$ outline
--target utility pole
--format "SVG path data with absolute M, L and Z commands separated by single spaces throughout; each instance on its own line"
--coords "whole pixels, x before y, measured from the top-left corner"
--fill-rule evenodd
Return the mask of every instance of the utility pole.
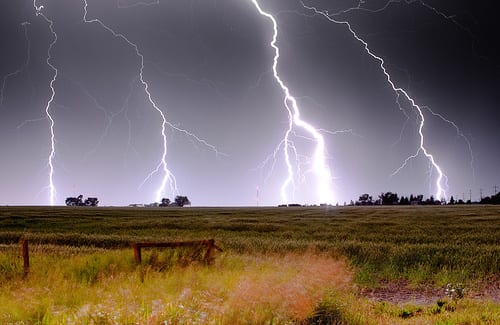
M 469 193 L 469 201 L 472 202 L 471 198 L 472 196 L 472 191 L 470 188 Z
M 495 185 L 493 186 L 494 190 L 494 194 L 492 195 L 496 195 L 497 193 L 497 187 L 498 189 L 497 185 Z
M 483 190 L 484 189 L 480 188 L 480 200 L 484 199 L 483 198 Z

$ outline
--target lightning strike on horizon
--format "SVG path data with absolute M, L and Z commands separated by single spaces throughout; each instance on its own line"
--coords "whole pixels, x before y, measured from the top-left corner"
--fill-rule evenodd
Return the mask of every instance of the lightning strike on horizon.
M 323 11 L 331 17 L 334 16 L 338 16 L 357 10 L 375 13 L 386 10 L 391 4 L 403 3 L 408 4 L 418 3 L 427 9 L 446 20 L 450 21 L 469 35 L 472 39 L 476 40 L 476 37 L 473 32 L 462 24 L 456 19 L 456 15 L 449 15 L 439 10 L 435 7 L 422 0 L 388 0 L 382 7 L 375 9 L 371 9 L 361 6 L 367 2 L 363 0 L 359 0 L 358 5 L 353 7 L 330 14 L 329 12 Z M 456 131 L 458 136 L 464 139 L 467 145 L 470 158 L 470 165 L 474 180 L 475 178 L 474 157 L 471 143 L 467 137 L 462 132 L 458 126 L 452 121 L 439 114 L 436 113 L 426 106 L 421 108 L 426 108 L 431 114 L 438 117 L 445 122 L 451 125 Z M 410 119 L 406 112 L 401 105 L 398 100 L 397 104 L 407 119 L 404 124 L 401 131 L 399 140 L 396 143 L 400 141 L 406 125 Z M 399 100 L 399 93 L 398 98 Z
M 422 0 L 388 0 L 382 7 L 375 9 L 369 9 L 362 6 L 367 2 L 363 0 L 359 0 L 358 5 L 353 7 L 330 14 L 326 11 L 322 11 L 329 16 L 339 16 L 356 10 L 365 11 L 373 13 L 377 13 L 385 10 L 392 4 L 404 3 L 409 4 L 418 3 L 435 14 L 451 22 L 464 31 L 475 41 L 476 37 L 473 32 L 458 21 L 455 15 L 449 15 L 439 10 L 435 7 Z M 474 157 L 473 153 L 472 146 L 469 140 L 455 123 L 441 115 L 436 113 L 426 106 L 421 108 L 426 108 L 431 114 L 438 117 L 445 122 L 451 125 L 456 131 L 458 136 L 464 139 L 468 148 L 468 152 L 470 157 L 470 165 L 472 172 L 473 179 L 475 179 Z M 393 145 L 400 141 L 406 126 L 410 118 L 399 102 L 399 93 L 397 103 L 400 109 L 407 118 L 402 128 L 399 139 Z
M 86 23 L 96 23 L 109 32 L 115 37 L 123 40 L 133 48 L 140 60 L 139 79 L 144 88 L 144 90 L 151 105 L 157 112 L 161 118 L 162 153 L 160 162 L 154 170 L 150 172 L 143 182 L 144 183 L 162 169 L 164 175 L 162 179 L 161 184 L 156 193 L 155 198 L 156 202 L 160 201 L 167 185 L 169 183 L 171 191 L 176 194 L 177 188 L 175 176 L 170 171 L 167 166 L 166 155 L 167 157 L 167 144 L 166 127 L 168 123 L 164 114 L 152 98 L 152 96 L 149 90 L 149 84 L 143 79 L 144 61 L 144 56 L 139 50 L 138 46 L 122 34 L 116 32 L 111 28 L 104 24 L 101 20 L 96 18 L 89 20 L 87 18 L 88 10 L 87 12 L 88 5 L 87 0 L 83 0 L 84 4 L 84 12 L 83 21 Z
M 273 35 L 270 44 L 274 51 L 274 55 L 272 68 L 274 78 L 282 90 L 285 96 L 283 100 L 285 108 L 287 109 L 289 120 L 288 128 L 282 141 L 279 146 L 284 145 L 284 152 L 288 175 L 281 188 L 281 195 L 282 203 L 289 203 L 287 192 L 289 185 L 293 184 L 295 176 L 290 158 L 289 150 L 297 150 L 290 140 L 290 136 L 294 125 L 301 128 L 311 135 L 316 142 L 316 146 L 314 154 L 312 170 L 316 175 L 317 181 L 317 196 L 321 203 L 334 203 L 334 196 L 332 188 L 332 176 L 326 161 L 325 145 L 324 138 L 318 130 L 310 124 L 301 119 L 300 112 L 296 99 L 290 93 L 289 89 L 282 80 L 278 72 L 277 68 L 280 56 L 280 50 L 277 45 L 278 25 L 274 16 L 262 10 L 257 0 L 251 0 L 260 15 L 270 20 L 273 27 Z
M 362 44 L 367 54 L 380 63 L 379 65 L 388 82 L 395 93 L 396 93 L 398 105 L 399 103 L 399 97 L 403 96 L 411 105 L 415 109 L 420 121 L 418 130 L 419 136 L 419 146 L 416 152 L 405 159 L 401 166 L 394 171 L 390 176 L 394 176 L 405 167 L 409 161 L 417 157 L 422 153 L 424 154 L 437 172 L 438 174 L 435 185 L 436 189 L 435 197 L 440 200 L 442 199 L 446 199 L 446 191 L 444 190 L 442 182 L 447 180 L 446 176 L 443 172 L 441 168 L 436 162 L 434 157 L 427 149 L 424 144 L 424 137 L 423 130 L 425 123 L 425 118 L 422 109 L 408 93 L 403 88 L 396 86 L 386 68 L 385 67 L 385 61 L 379 56 L 373 53 L 366 41 L 359 37 L 352 27 L 349 22 L 342 20 L 337 20 L 333 18 L 325 12 L 317 9 L 316 7 L 306 5 L 301 1 L 302 6 L 318 15 L 322 16 L 328 20 L 334 23 L 347 26 L 348 30 L 356 40 Z
M 26 42 L 27 46 L 26 53 L 26 60 L 22 66 L 16 70 L 12 72 L 5 75 L 2 81 L 2 85 L 0 89 L 0 109 L 3 105 L 5 88 L 8 79 L 15 76 L 19 74 L 25 69 L 29 66 L 30 62 L 31 42 L 28 36 L 28 31 L 27 27 L 30 23 L 26 21 L 20 24 L 23 27 L 24 31 L 24 35 Z
M 50 82 L 49 86 L 51 90 L 51 95 L 46 105 L 45 110 L 46 117 L 49 121 L 50 135 L 50 153 L 48 158 L 49 174 L 49 182 L 48 186 L 49 192 L 49 201 L 51 206 L 53 206 L 55 202 L 56 191 L 53 179 L 54 177 L 54 169 L 55 147 L 55 136 L 54 127 L 55 123 L 50 111 L 50 107 L 54 100 L 56 92 L 55 91 L 54 84 L 58 76 L 58 70 L 51 62 L 52 57 L 51 53 L 53 46 L 57 43 L 58 37 L 53 27 L 53 21 L 46 17 L 42 10 L 44 7 L 43 5 L 37 6 L 36 4 L 36 0 L 34 0 L 33 5 L 35 10 L 36 16 L 40 16 L 48 23 L 50 31 L 54 38 L 50 44 L 47 51 L 47 55 L 46 62 L 49 67 L 53 70 L 54 74 Z
M 194 139 L 214 151 L 216 155 L 226 155 L 218 151 L 216 147 L 193 133 L 179 127 L 168 121 L 163 111 L 154 100 L 150 91 L 148 82 L 144 78 L 144 56 L 135 43 L 131 41 L 124 35 L 115 31 L 97 18 L 87 19 L 88 9 L 87 11 L 88 5 L 87 0 L 83 0 L 84 6 L 84 10 L 83 21 L 86 23 L 96 23 L 109 32 L 116 38 L 122 39 L 124 41 L 133 48 L 137 56 L 140 60 L 140 66 L 138 78 L 143 87 L 149 102 L 156 112 L 160 115 L 161 119 L 162 154 L 161 157 L 160 162 L 155 169 L 150 172 L 139 186 L 139 189 L 161 169 L 164 175 L 155 196 L 155 202 L 160 202 L 166 191 L 167 183 L 169 184 L 170 190 L 174 195 L 178 193 L 177 186 L 177 182 L 174 174 L 167 168 L 167 141 L 166 128 L 167 126 L 174 130 Z M 148 3 L 141 2 L 140 5 L 154 5 L 158 2 Z

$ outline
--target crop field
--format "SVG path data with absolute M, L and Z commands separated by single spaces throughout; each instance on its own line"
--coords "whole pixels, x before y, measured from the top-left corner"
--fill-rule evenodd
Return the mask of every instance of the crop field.
M 239 208 L 164 208 L 0 207 L 0 323 L 5 324 L 500 324 L 500 206 L 463 205 L 459 206 Z M 141 265 L 136 264 L 131 244 L 135 242 L 167 242 L 201 240 L 213 239 L 222 252 L 217 251 L 213 262 L 207 265 L 198 250 L 190 247 L 144 249 Z M 30 270 L 24 275 L 20 239 L 29 241 Z

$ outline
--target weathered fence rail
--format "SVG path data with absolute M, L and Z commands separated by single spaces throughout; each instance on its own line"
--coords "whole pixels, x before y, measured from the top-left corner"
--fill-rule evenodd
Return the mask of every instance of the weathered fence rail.
M 142 256 L 141 251 L 142 248 L 165 248 L 188 247 L 197 247 L 206 248 L 206 253 L 204 256 L 204 262 L 209 264 L 213 261 L 214 257 L 214 250 L 223 251 L 215 243 L 214 239 L 210 239 L 208 240 L 191 241 L 169 242 L 147 242 L 133 243 L 132 245 L 134 252 L 134 257 L 137 264 L 141 264 L 142 260 Z M 28 275 L 30 270 L 29 251 L 29 241 L 26 239 L 21 239 L 20 242 L 22 249 L 23 264 L 24 276 Z
M 190 247 L 206 247 L 206 253 L 204 257 L 204 262 L 209 264 L 213 261 L 214 257 L 214 250 L 222 251 L 222 249 L 215 245 L 214 239 L 208 239 L 210 240 L 189 241 L 167 242 L 149 242 L 133 243 L 132 247 L 134 251 L 134 257 L 137 264 L 142 264 L 142 257 L 141 248 L 167 248 Z

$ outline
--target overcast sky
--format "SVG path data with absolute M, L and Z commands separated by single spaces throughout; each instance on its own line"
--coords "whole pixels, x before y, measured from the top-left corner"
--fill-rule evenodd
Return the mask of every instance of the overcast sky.
M 46 63 L 50 45 L 55 39 L 49 27 L 52 20 L 57 39 L 50 50 L 50 62 L 59 72 L 53 84 L 55 95 L 47 109 L 54 121 L 55 151 L 52 177 L 56 204 L 60 206 L 69 195 L 98 196 L 103 206 L 154 202 L 165 175 L 161 165 L 163 146 L 161 111 L 169 123 L 165 132 L 167 141 L 166 164 L 176 181 L 176 191 L 167 185 L 161 196 L 173 198 L 176 194 L 187 195 L 195 206 L 274 205 L 284 202 L 279 192 L 287 177 L 283 140 L 288 128 L 288 113 L 284 104 L 284 94 L 272 72 L 274 50 L 270 44 L 273 34 L 272 20 L 260 14 L 251 0 L 145 0 L 88 0 L 87 22 L 84 21 L 84 0 L 38 0 L 39 16 L 31 0 L 2 0 L 0 6 L 0 204 L 50 204 L 50 123 L 45 111 L 52 95 L 50 84 L 55 71 Z M 327 13 L 338 22 L 348 22 L 358 37 L 367 43 L 371 53 L 383 59 L 392 81 L 420 107 L 425 118 L 424 145 L 448 179 L 443 183 L 447 197 L 479 199 L 481 188 L 483 196 L 492 194 L 494 185 L 500 185 L 499 105 L 500 99 L 500 54 L 495 43 L 498 39 L 499 24 L 493 1 L 307 1 L 303 3 Z M 327 156 L 325 162 L 331 173 L 332 204 L 355 200 L 363 193 L 396 192 L 401 195 L 422 194 L 427 197 L 436 193 L 438 172 L 422 151 L 393 176 L 408 157 L 418 153 L 420 116 L 409 100 L 394 92 L 378 61 L 368 54 L 363 44 L 353 36 L 345 24 L 335 23 L 302 6 L 299 0 L 260 0 L 261 9 L 275 16 L 278 28 L 277 43 L 281 56 L 276 69 L 296 100 L 303 119 L 323 135 Z M 312 169 L 316 140 L 300 127 L 293 126 L 288 149 L 295 177 L 286 190 L 288 203 L 319 204 L 322 200 L 317 192 L 318 178 Z M 143 79 L 147 84 L 151 102 L 141 81 L 141 56 L 144 60 Z

